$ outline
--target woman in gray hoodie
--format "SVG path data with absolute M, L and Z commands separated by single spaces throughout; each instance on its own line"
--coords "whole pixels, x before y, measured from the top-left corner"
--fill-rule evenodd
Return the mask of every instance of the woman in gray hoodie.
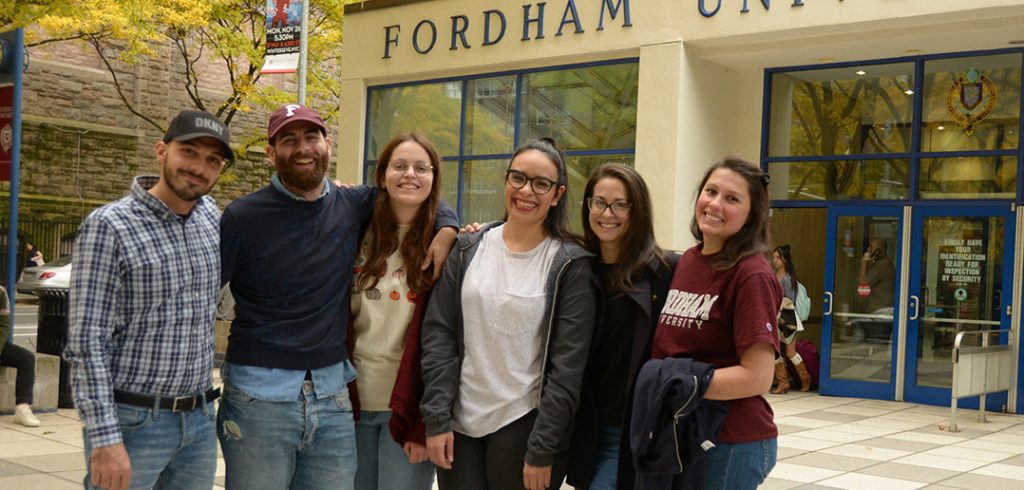
M 540 490 L 559 487 L 564 476 L 573 418 L 579 404 L 580 390 L 595 319 L 597 285 L 589 264 L 592 256 L 567 229 L 567 177 L 565 157 L 551 138 L 532 141 L 515 152 L 505 174 L 505 221 L 487 226 L 480 233 L 461 235 L 434 290 L 422 328 L 422 363 L 425 388 L 421 409 L 426 426 L 428 455 L 437 467 L 439 488 Z

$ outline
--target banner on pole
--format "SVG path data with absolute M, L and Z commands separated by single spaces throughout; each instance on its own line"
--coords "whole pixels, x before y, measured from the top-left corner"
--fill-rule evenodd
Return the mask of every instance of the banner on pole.
M 13 146 L 14 86 L 11 84 L 0 86 L 0 181 L 11 181 L 12 150 Z
M 292 73 L 296 71 L 299 60 L 301 33 L 302 0 L 266 0 L 266 47 L 265 62 L 260 73 Z

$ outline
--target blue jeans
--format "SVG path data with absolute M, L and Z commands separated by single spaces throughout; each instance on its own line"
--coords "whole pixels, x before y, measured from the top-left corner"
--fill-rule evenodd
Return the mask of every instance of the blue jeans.
M 777 454 L 777 439 L 773 438 L 766 440 L 735 444 L 721 443 L 707 453 L 707 466 L 706 489 L 711 490 L 725 489 L 734 490 L 756 489 L 765 479 L 775 466 Z
M 175 412 L 117 404 L 117 414 L 124 444 L 130 459 L 132 474 L 129 489 L 166 489 L 207 490 L 213 487 L 217 461 L 216 437 L 214 425 L 214 406 L 211 401 L 204 407 L 185 412 Z M 93 449 L 88 435 L 84 433 L 85 453 L 87 469 L 84 483 L 85 489 L 96 489 L 91 483 L 91 473 L 89 469 Z
M 358 458 L 358 467 L 355 478 L 355 490 L 397 489 L 414 490 L 431 490 L 434 478 L 434 466 L 429 460 L 416 464 L 411 464 L 408 457 L 401 446 L 392 439 L 388 425 L 391 411 L 361 411 L 359 420 L 355 422 L 355 430 Z
M 317 399 L 311 381 L 306 381 L 297 400 L 292 402 L 278 402 L 258 400 L 237 389 L 227 380 L 224 386 L 224 393 L 217 416 L 217 435 L 220 440 L 226 468 L 225 485 L 227 489 L 255 490 L 259 489 L 278 490 L 289 488 L 293 490 L 333 489 L 352 490 L 356 468 L 356 447 L 351 403 L 347 389 L 334 396 Z
M 599 425 L 598 445 L 593 476 L 588 490 L 615 490 L 617 486 L 618 467 L 621 432 L 621 428 L 603 425 Z

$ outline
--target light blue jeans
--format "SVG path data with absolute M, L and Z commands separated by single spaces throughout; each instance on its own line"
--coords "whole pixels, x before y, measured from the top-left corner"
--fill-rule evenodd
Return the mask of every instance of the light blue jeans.
M 175 412 L 117 404 L 117 413 L 124 443 L 129 456 L 132 472 L 130 486 L 131 490 L 156 489 L 208 490 L 213 487 L 217 463 L 216 434 L 214 424 L 214 406 L 211 401 L 204 407 L 185 412 Z M 88 468 L 91 462 L 92 448 L 89 437 L 85 433 L 84 437 L 87 471 L 84 481 L 85 489 L 97 489 L 91 483 L 91 473 Z
M 228 379 L 224 386 L 224 393 L 217 416 L 217 435 L 220 440 L 226 468 L 225 485 L 227 489 L 252 490 L 283 490 L 352 489 L 357 462 L 352 407 L 347 389 L 332 397 L 316 399 L 312 381 L 306 381 L 298 399 L 293 402 L 278 402 L 258 400 L 235 388 Z
M 392 439 L 388 425 L 391 411 L 361 411 L 359 420 L 355 422 L 355 429 L 358 457 L 358 467 L 355 478 L 355 490 L 389 490 L 393 489 L 414 490 L 431 490 L 434 478 L 434 466 L 429 460 L 416 464 L 411 464 L 408 457 L 401 446 Z
M 594 473 L 588 490 L 613 490 L 617 488 L 618 467 L 621 432 L 621 428 L 603 425 L 599 425 L 598 444 Z
M 721 443 L 707 453 L 707 469 L 706 486 L 707 490 L 754 490 L 762 483 L 774 467 L 776 463 L 777 453 L 777 439 L 773 438 L 760 441 L 733 444 Z

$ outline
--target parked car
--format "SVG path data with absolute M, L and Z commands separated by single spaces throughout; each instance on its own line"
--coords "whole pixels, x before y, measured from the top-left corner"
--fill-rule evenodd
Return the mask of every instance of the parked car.
M 16 286 L 17 292 L 21 293 L 34 294 L 37 288 L 69 288 L 72 263 L 72 256 L 68 255 L 56 259 L 43 265 L 34 267 L 28 267 L 23 269 Z

